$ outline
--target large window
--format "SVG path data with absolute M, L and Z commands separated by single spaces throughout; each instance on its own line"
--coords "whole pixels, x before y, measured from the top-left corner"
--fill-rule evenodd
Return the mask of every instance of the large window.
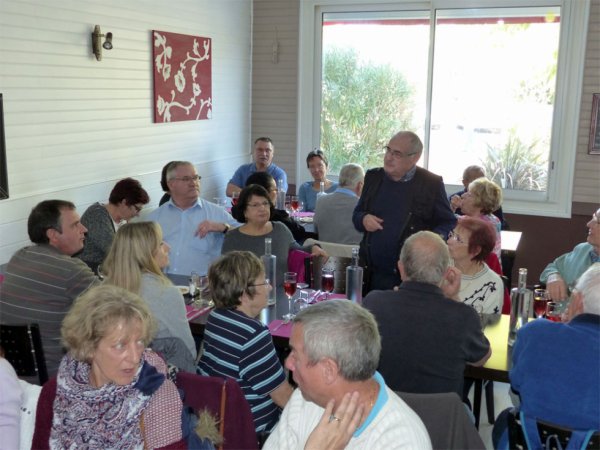
M 484 165 L 489 177 L 504 188 L 506 210 L 513 212 L 555 215 L 568 215 L 570 208 L 571 177 L 573 168 L 578 114 L 584 43 L 581 28 L 588 24 L 585 2 L 557 1 L 551 6 L 533 1 L 510 2 L 505 0 L 485 1 L 486 8 L 462 7 L 460 0 L 429 3 L 381 2 L 375 9 L 367 4 L 339 5 L 336 0 L 313 0 L 303 8 L 303 31 L 314 26 L 312 75 L 305 70 L 301 75 L 301 88 L 311 89 L 313 104 L 301 103 L 300 136 L 310 136 L 310 147 L 320 146 L 329 152 L 332 172 L 348 161 L 359 162 L 367 168 L 382 165 L 381 149 L 394 132 L 403 129 L 413 130 L 423 138 L 427 149 L 419 164 L 443 176 L 447 184 L 460 185 L 463 168 L 472 164 Z M 309 45 L 306 35 L 301 45 Z

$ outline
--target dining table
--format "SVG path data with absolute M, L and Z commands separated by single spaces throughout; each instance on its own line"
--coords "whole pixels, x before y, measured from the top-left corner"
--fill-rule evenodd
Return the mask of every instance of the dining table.
M 492 352 L 490 357 L 483 366 L 466 365 L 464 376 L 474 379 L 473 413 L 475 417 L 475 424 L 478 429 L 479 426 L 482 394 L 483 388 L 485 382 L 493 381 L 509 383 L 509 372 L 512 362 L 512 347 L 508 345 L 508 337 L 509 331 L 510 315 L 503 314 L 498 321 L 487 324 L 484 329 L 484 334 L 490 343 Z

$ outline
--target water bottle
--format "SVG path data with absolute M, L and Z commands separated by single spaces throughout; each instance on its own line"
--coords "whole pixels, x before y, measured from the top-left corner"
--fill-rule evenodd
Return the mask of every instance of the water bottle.
M 527 276 L 527 269 L 523 268 L 519 268 L 518 287 L 511 289 L 511 308 L 508 343 L 511 347 L 514 344 L 518 330 L 524 325 L 526 324 L 530 315 L 530 309 L 532 302 L 532 291 L 526 288 Z
M 361 304 L 362 302 L 362 292 L 363 272 L 363 268 L 359 266 L 359 247 L 352 247 L 352 264 L 346 268 L 346 288 L 345 292 L 348 299 L 356 303 Z
M 271 253 L 272 238 L 265 238 L 265 254 L 260 257 L 264 266 L 266 279 L 268 278 L 273 289 L 270 290 L 267 305 L 275 305 L 276 301 L 277 282 L 276 281 L 276 256 Z
M 283 179 L 279 179 L 278 182 L 278 188 L 276 205 L 276 209 L 280 209 L 281 210 L 285 209 L 286 190 L 284 190 Z
M 316 201 L 315 206 L 317 202 L 318 203 L 319 198 L 325 195 L 326 195 L 325 190 L 325 182 L 321 181 L 320 184 L 319 192 L 318 192 L 316 197 Z

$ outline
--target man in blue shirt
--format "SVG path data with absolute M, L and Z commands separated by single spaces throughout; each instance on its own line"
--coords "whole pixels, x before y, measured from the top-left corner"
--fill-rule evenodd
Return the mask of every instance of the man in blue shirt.
M 187 275 L 194 271 L 205 275 L 211 262 L 220 256 L 224 235 L 232 226 L 236 227 L 240 224 L 223 208 L 205 200 L 199 198 L 200 190 L 200 177 L 192 163 L 185 161 L 173 161 L 168 165 L 166 177 L 171 199 L 148 215 L 148 220 L 155 221 L 161 225 L 163 233 L 163 239 L 171 246 L 170 261 L 167 271 L 172 274 Z
M 253 156 L 254 162 L 240 166 L 236 171 L 226 187 L 226 195 L 231 197 L 234 192 L 239 192 L 246 185 L 246 181 L 249 176 L 256 172 L 268 172 L 275 180 L 279 188 L 280 180 L 283 182 L 283 189 L 287 192 L 288 187 L 287 176 L 284 170 L 272 163 L 274 152 L 274 147 L 272 141 L 269 137 L 259 137 L 254 144 Z

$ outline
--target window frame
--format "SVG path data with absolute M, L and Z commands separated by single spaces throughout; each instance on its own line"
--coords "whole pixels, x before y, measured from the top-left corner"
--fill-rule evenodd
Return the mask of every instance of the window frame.
M 571 0 L 454 0 L 409 1 L 403 0 L 381 0 L 372 4 L 362 0 L 303 0 L 300 4 L 300 23 L 299 44 L 297 149 L 319 147 L 320 137 L 321 94 L 321 17 L 324 12 L 351 12 L 409 10 L 428 11 L 433 24 L 436 9 L 463 8 L 518 7 L 557 6 L 561 8 L 561 24 L 555 100 L 552 124 L 552 138 L 549 157 L 548 188 L 546 192 L 538 192 L 506 190 L 502 209 L 509 213 L 555 217 L 570 217 L 577 144 L 590 3 L 586 1 Z M 424 123 L 425 129 L 430 129 L 430 119 L 433 45 L 430 45 L 426 115 Z M 296 180 L 310 179 L 304 163 L 304 154 L 296 154 Z M 446 184 L 446 190 L 450 193 L 460 190 L 462 186 Z M 430 42 L 433 42 L 434 27 L 431 27 Z M 428 147 L 428 135 L 424 140 L 426 151 Z M 427 152 L 423 160 L 426 168 L 428 157 Z M 560 151 L 566 148 L 573 151 Z

